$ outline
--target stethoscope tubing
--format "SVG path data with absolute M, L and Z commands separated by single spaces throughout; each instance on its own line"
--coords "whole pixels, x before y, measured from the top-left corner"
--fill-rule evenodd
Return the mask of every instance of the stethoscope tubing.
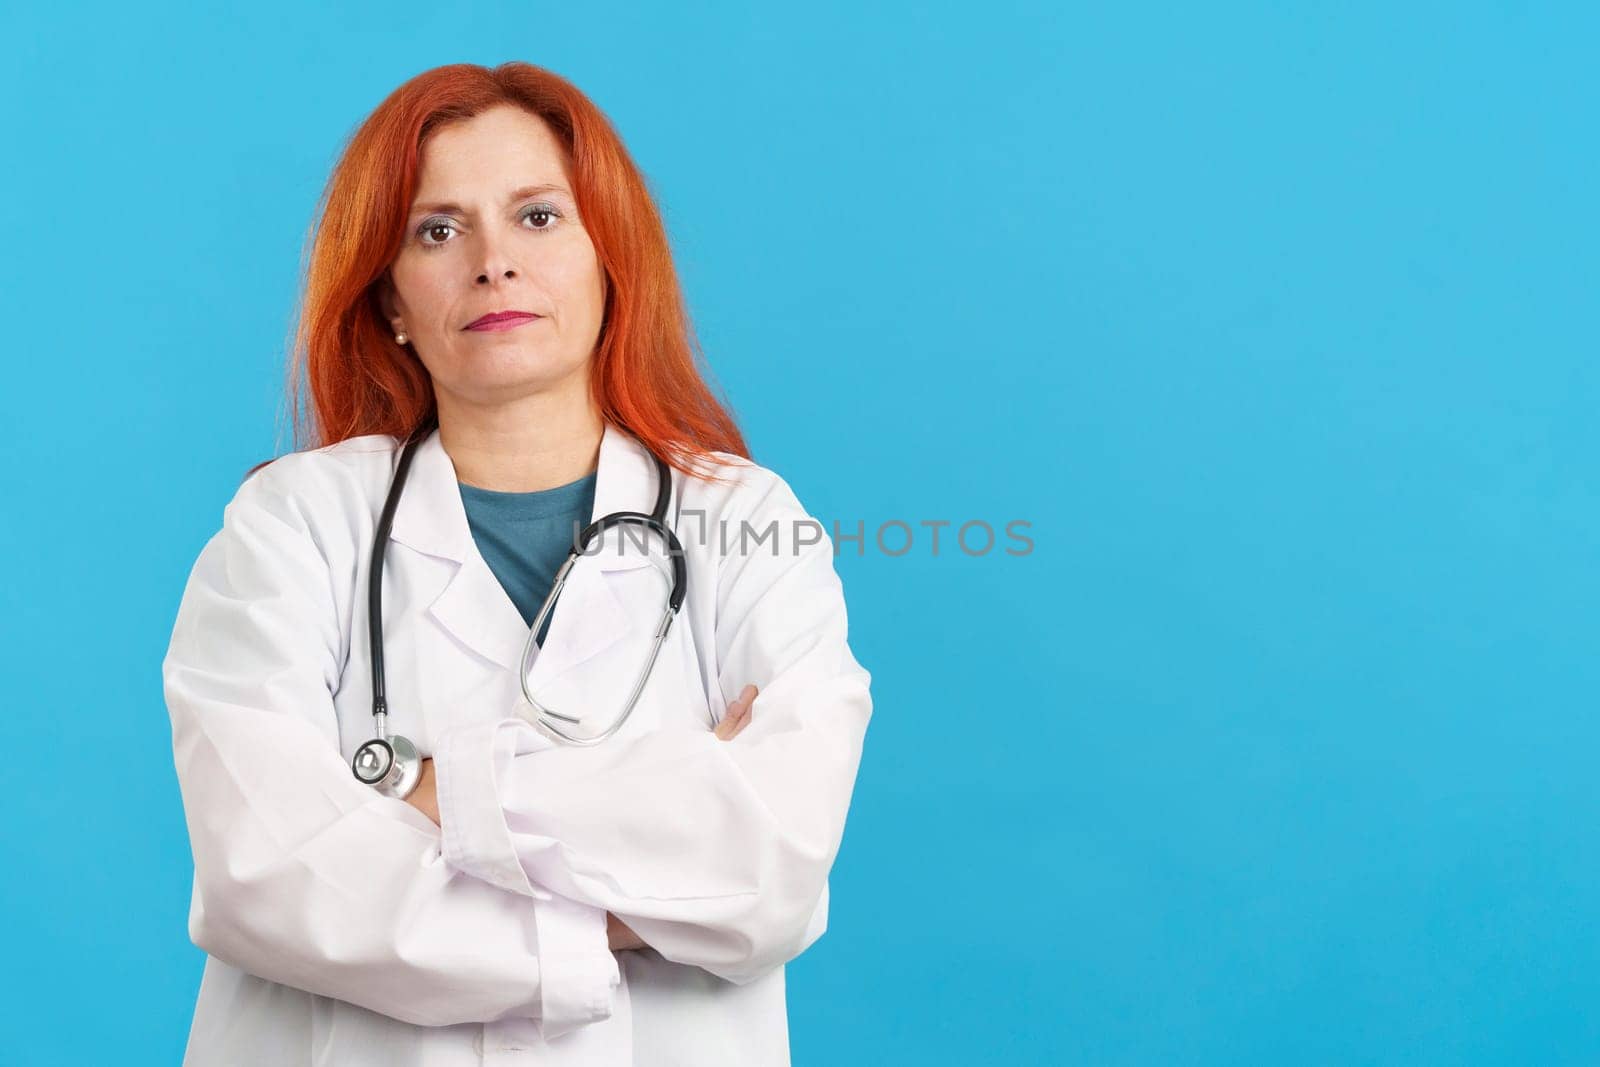
M 674 531 L 665 521 L 671 487 L 670 470 L 661 458 L 650 453 L 657 471 L 658 493 L 651 512 L 613 512 L 586 525 L 558 573 L 531 627 L 518 665 L 522 693 L 544 728 L 567 743 L 584 746 L 597 744 L 614 735 L 630 717 L 653 668 L 676 613 L 681 609 L 687 590 L 687 557 Z M 602 733 L 591 736 L 574 735 L 551 720 L 574 724 L 581 720 L 547 708 L 532 695 L 528 683 L 528 653 L 578 559 L 588 553 L 589 546 L 608 529 L 626 524 L 641 525 L 655 532 L 666 543 L 673 566 L 666 603 L 647 658 L 634 683 L 621 715 Z M 368 602 L 372 696 L 375 736 L 359 748 L 351 764 L 357 779 L 389 795 L 403 798 L 413 789 L 420 774 L 420 758 L 414 745 L 401 735 L 389 735 L 382 630 L 382 576 L 387 544 L 398 504 L 416 450 L 435 427 L 431 420 L 410 437 L 401 453 L 375 532 L 369 573 Z

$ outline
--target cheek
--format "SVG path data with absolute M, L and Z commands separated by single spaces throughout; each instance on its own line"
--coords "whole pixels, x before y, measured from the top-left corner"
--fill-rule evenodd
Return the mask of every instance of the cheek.
M 443 269 L 423 259 L 425 253 L 407 253 L 391 268 L 391 278 L 400 299 L 400 312 L 416 332 L 437 327 L 438 322 L 449 314 L 451 304 Z
M 422 320 L 433 328 L 445 332 L 450 332 L 448 321 L 453 312 L 456 302 L 454 292 L 441 271 L 428 272 L 424 270 L 414 283 L 415 300 Z
M 592 246 L 587 239 L 562 252 L 565 253 L 550 264 L 550 286 L 570 309 L 597 307 L 603 298 L 603 276 Z

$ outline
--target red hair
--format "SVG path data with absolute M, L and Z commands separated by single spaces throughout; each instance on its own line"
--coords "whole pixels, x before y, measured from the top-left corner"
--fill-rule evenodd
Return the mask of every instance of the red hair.
M 639 170 L 606 116 L 575 86 L 552 72 L 521 61 L 493 67 L 454 63 L 425 71 L 394 90 L 353 133 L 327 183 L 307 246 L 304 292 L 290 360 L 288 386 L 297 448 L 317 448 L 365 434 L 390 434 L 403 439 L 438 423 L 431 377 L 413 352 L 395 342 L 377 299 L 377 284 L 402 248 L 423 146 L 432 132 L 501 104 L 517 105 L 544 120 L 566 151 L 579 211 L 607 281 L 607 295 L 591 372 L 591 391 L 603 417 L 636 437 L 671 466 L 688 473 L 713 450 L 749 458 L 748 448 L 732 416 L 702 376 L 704 358 L 688 317 L 660 215 Z

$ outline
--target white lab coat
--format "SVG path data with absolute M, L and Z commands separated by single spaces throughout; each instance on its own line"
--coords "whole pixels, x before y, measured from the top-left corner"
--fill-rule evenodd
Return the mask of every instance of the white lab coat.
M 830 539 L 773 471 L 719 452 L 723 486 L 674 472 L 670 515 L 688 558 L 687 596 L 631 718 L 617 735 L 592 748 L 565 744 L 530 724 L 516 671 L 528 627 L 474 546 L 451 461 L 435 432 L 418 448 L 386 545 L 383 615 L 389 725 L 434 758 L 442 826 L 353 778 L 351 756 L 373 733 L 367 615 L 369 555 L 400 442 L 378 434 L 280 458 L 242 483 L 190 574 L 162 669 L 177 770 L 195 865 L 189 936 L 208 953 L 184 1063 L 198 1065 L 445 1067 L 482 1064 L 767 1065 L 789 1063 L 784 967 L 825 929 L 828 873 L 839 847 L 871 709 L 870 678 L 847 647 L 846 610 Z M 641 666 L 666 596 L 660 549 L 625 525 L 573 570 L 528 677 L 536 697 L 597 733 L 619 712 Z M 656 469 L 638 440 L 608 424 L 601 443 L 594 513 L 652 508 Z M 748 682 L 760 688 L 749 726 L 727 743 L 709 726 Z M 619 914 L 652 948 L 610 952 L 604 911 Z

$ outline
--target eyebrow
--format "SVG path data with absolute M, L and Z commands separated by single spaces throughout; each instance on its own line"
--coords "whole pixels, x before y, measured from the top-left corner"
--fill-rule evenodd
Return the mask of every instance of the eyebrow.
M 564 186 L 546 183 L 522 187 L 511 193 L 507 201 L 509 203 L 537 195 L 554 192 L 564 194 L 570 198 L 572 194 Z M 466 214 L 465 210 L 458 204 L 451 202 L 437 202 L 414 205 L 408 217 L 431 213 L 458 214 Z

